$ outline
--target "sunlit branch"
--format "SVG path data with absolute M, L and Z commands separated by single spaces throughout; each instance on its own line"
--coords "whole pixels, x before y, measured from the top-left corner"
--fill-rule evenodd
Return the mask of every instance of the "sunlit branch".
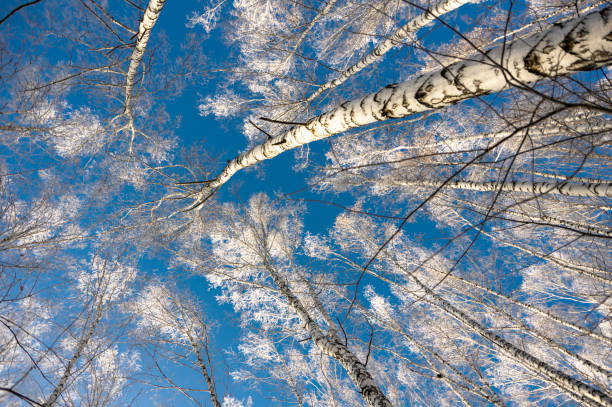
M 446 107 L 467 99 L 501 91 L 513 85 L 524 86 L 542 79 L 566 75 L 581 71 L 595 69 L 612 63 L 612 41 L 606 37 L 612 27 L 611 7 L 604 9 L 550 28 L 523 41 L 513 43 L 505 47 L 495 48 L 469 61 L 459 61 L 445 68 L 399 84 L 390 85 L 373 94 L 348 102 L 329 112 L 309 120 L 305 125 L 293 127 L 286 133 L 268 140 L 231 160 L 217 177 L 197 194 L 194 204 L 188 209 L 197 209 L 219 187 L 228 181 L 237 171 L 274 157 L 285 151 L 338 134 L 350 129 L 393 118 L 402 118 L 413 114 Z

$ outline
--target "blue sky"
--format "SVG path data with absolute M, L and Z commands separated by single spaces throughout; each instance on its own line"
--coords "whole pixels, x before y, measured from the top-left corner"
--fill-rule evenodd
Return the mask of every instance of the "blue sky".
M 106 73 L 77 76 L 64 90 L 61 84 L 33 94 L 31 104 L 42 113 L 33 119 L 22 111 L 12 112 L 13 106 L 28 106 L 29 98 L 20 99 L 19 86 L 29 80 L 34 84 L 39 77 L 45 80 L 77 71 L 82 68 L 79 64 L 96 66 L 107 59 L 113 61 L 116 55 L 126 55 L 119 65 L 124 69 L 131 50 L 127 47 L 109 50 L 101 46 L 99 50 L 92 51 L 98 44 L 95 32 L 89 32 L 86 19 L 78 20 L 78 12 L 88 14 L 78 6 L 68 9 L 49 0 L 26 8 L 11 18 L 4 26 L 0 26 L 0 50 L 9 56 L 24 56 L 15 75 L 10 72 L 13 60 L 5 56 L 6 65 L 0 64 L 0 85 L 5 84 L 0 93 L 3 102 L 0 106 L 0 124 L 9 127 L 15 123 L 50 125 L 50 129 L 21 133 L 15 130 L 2 130 L 5 139 L 0 146 L 1 167 L 9 172 L 11 198 L 20 214 L 13 219 L 1 218 L 3 228 L 0 232 L 10 235 L 11 222 L 31 218 L 41 222 L 49 219 L 57 223 L 51 236 L 59 238 L 69 234 L 72 226 L 78 225 L 83 236 L 70 243 L 45 244 L 0 250 L 2 262 L 8 264 L 12 261 L 34 262 L 38 273 L 19 275 L 19 283 L 7 289 L 7 295 L 19 295 L 20 285 L 32 290 L 43 302 L 58 309 L 57 325 L 79 326 L 78 309 L 88 304 L 80 299 L 71 303 L 75 290 L 66 293 L 81 268 L 87 268 L 95 256 L 103 253 L 136 265 L 142 274 L 130 294 L 138 295 L 138 289 L 151 280 L 176 280 L 180 290 L 189 291 L 201 305 L 213 329 L 215 377 L 220 395 L 226 392 L 234 397 L 245 401 L 250 396 L 255 407 L 270 405 L 268 387 L 261 392 L 251 391 L 246 383 L 230 381 L 226 390 L 227 373 L 238 368 L 241 355 L 238 351 L 239 338 L 249 330 L 240 328 L 240 315 L 228 304 L 220 304 L 214 299 L 222 290 L 211 289 L 204 277 L 192 274 L 185 262 L 177 261 L 168 247 L 176 248 L 173 238 L 179 243 L 184 236 L 166 236 L 171 227 L 178 228 L 173 222 L 190 218 L 180 213 L 157 229 L 156 222 L 147 223 L 149 212 L 140 209 L 155 207 L 159 212 L 151 211 L 156 215 L 176 206 L 174 201 L 139 206 L 145 201 L 157 199 L 167 194 L 168 180 L 152 171 L 141 171 L 144 164 L 162 168 L 159 173 L 180 174 L 187 181 L 192 181 L 186 172 L 171 166 L 175 164 L 191 165 L 180 151 L 195 149 L 207 153 L 202 165 L 212 178 L 224 167 L 226 162 L 251 146 L 243 133 L 243 122 L 245 115 L 250 115 L 254 110 L 240 111 L 237 115 L 218 118 L 200 114 L 199 106 L 206 97 L 221 94 L 231 73 L 220 69 L 240 67 L 244 60 L 240 58 L 238 44 L 228 42 L 227 35 L 233 28 L 229 22 L 237 17 L 230 10 L 240 2 L 222 4 L 218 25 L 208 34 L 201 25 L 188 26 L 189 16 L 201 13 L 212 5 L 204 1 L 167 1 L 151 35 L 145 58 L 153 56 L 155 62 L 137 91 L 139 99 L 136 105 L 136 126 L 142 126 L 145 133 L 135 136 L 136 155 L 126 153 L 130 145 L 129 133 L 124 130 L 102 141 L 91 128 L 96 128 L 102 134 L 121 121 L 122 97 L 123 75 L 114 85 L 102 81 Z M 552 254 L 558 252 L 562 261 L 585 261 L 589 267 L 597 260 L 596 266 L 605 269 L 608 250 L 605 240 L 589 239 L 582 235 L 562 234 L 563 230 L 544 223 L 539 230 L 528 221 L 548 213 L 576 223 L 590 221 L 605 229 L 609 223 L 609 213 L 600 209 L 610 203 L 609 198 L 569 198 L 556 201 L 534 201 L 534 197 L 517 194 L 500 195 L 498 208 L 507 205 L 514 211 L 524 210 L 527 214 L 517 220 L 498 219 L 489 221 L 473 245 L 469 246 L 469 239 L 478 235 L 477 227 L 470 231 L 462 239 L 453 240 L 466 226 L 451 216 L 454 209 L 472 221 L 482 220 L 482 215 L 464 209 L 470 205 L 488 205 L 498 198 L 492 193 L 450 193 L 446 199 L 454 200 L 445 210 L 428 205 L 403 226 L 396 242 L 403 251 L 395 254 L 407 264 L 419 263 L 414 259 L 440 249 L 442 259 L 451 265 L 459 258 L 453 273 L 487 286 L 490 290 L 532 301 L 537 305 L 559 313 L 576 323 L 583 323 L 594 328 L 606 318 L 597 307 L 608 300 L 600 295 L 591 293 L 588 289 L 600 288 L 592 281 L 585 282 L 578 277 L 567 277 L 563 270 L 535 255 L 526 255 L 518 249 L 494 241 L 490 236 L 514 239 L 521 244 Z M 402 220 L 433 189 L 413 188 L 417 191 L 396 189 L 375 195 L 368 187 L 359 186 L 344 192 L 321 191 L 309 186 L 326 165 L 330 165 L 330 146 L 335 145 L 345 151 L 369 151 L 376 148 L 400 146 L 429 134 L 431 140 L 445 140 L 473 133 L 504 130 L 522 122 L 533 112 L 540 113 L 537 98 L 533 92 L 520 93 L 513 90 L 498 94 L 485 96 L 423 116 L 411 123 L 415 117 L 385 122 L 394 125 L 389 128 L 370 126 L 375 131 L 365 132 L 360 129 L 307 145 L 299 151 L 290 151 L 237 173 L 229 182 L 222 186 L 215 196 L 215 202 L 243 205 L 254 195 L 262 192 L 273 198 L 278 198 L 278 208 L 300 201 L 305 209 L 302 214 L 305 232 L 330 238 L 342 228 L 333 229 L 336 218 L 345 212 L 341 207 L 350 208 L 359 203 L 359 209 L 394 218 L 388 219 L 361 217 L 363 228 L 355 227 L 351 232 L 357 236 L 361 229 L 367 230 L 370 221 L 374 225 L 371 238 L 379 245 L 401 224 Z M 342 86 L 327 94 L 306 113 L 299 113 L 300 120 L 308 118 L 337 103 L 369 93 L 392 83 L 421 75 L 424 62 L 446 57 L 444 53 L 459 53 L 465 44 L 453 30 L 436 23 L 418 31 L 419 47 L 395 47 L 380 64 L 368 68 Z M 557 178 L 572 175 L 598 178 L 602 183 L 610 179 L 609 164 L 604 161 L 592 161 L 595 156 L 605 157 L 609 152 L 609 147 L 595 145 L 602 135 L 595 133 L 589 137 L 554 141 L 574 152 L 592 147 L 583 163 L 575 155 L 562 156 L 555 149 L 557 144 L 546 145 L 530 156 L 531 161 L 521 156 L 512 176 L 527 178 L 526 174 L 531 170 L 554 173 Z M 435 346 L 439 338 L 426 336 L 441 324 L 454 325 L 455 319 L 437 313 L 420 297 L 408 299 L 397 288 L 367 274 L 359 287 L 358 298 L 368 305 L 371 299 L 385 298 L 395 309 L 397 318 L 401 318 L 428 345 Z M 507 30 L 521 25 L 520 18 L 533 19 L 533 14 L 518 17 L 530 7 L 547 7 L 536 1 L 511 3 L 507 2 L 484 1 L 477 4 L 468 4 L 444 17 L 444 21 L 477 41 L 490 35 L 485 29 L 497 29 L 496 35 L 502 33 L 510 3 L 514 13 Z M 482 363 L 484 376 L 491 374 L 491 387 L 506 397 L 505 386 L 513 385 L 503 381 L 504 359 L 484 345 L 484 340 L 473 333 L 466 334 L 462 331 L 451 345 L 472 354 L 474 365 Z M 486 305 L 512 308 L 494 295 L 482 294 L 476 290 L 454 293 L 448 279 L 440 287 L 442 292 L 485 324 L 494 325 L 501 311 L 486 313 Z M 146 406 L 156 403 L 160 405 L 184 405 L 186 399 L 178 393 L 143 391 L 139 384 L 135 384 L 126 391 L 125 399 L 135 397 L 133 405 Z M 494 162 L 488 167 L 471 167 L 458 178 L 486 180 L 489 173 L 497 181 L 504 172 L 495 167 L 498 157 L 513 157 L 514 146 L 505 145 L 484 157 Z M 360 273 L 339 261 L 329 259 L 308 259 L 300 252 L 297 257 L 305 269 L 312 265 L 322 274 L 328 269 L 339 274 L 338 280 L 354 279 Z M 174 62 L 187 60 L 189 56 L 200 56 L 199 51 L 205 59 L 200 66 L 195 66 L 180 90 L 170 87 L 163 89 L 163 78 L 179 69 Z M 414 359 L 409 362 L 424 363 L 414 347 L 380 325 L 374 343 L 381 346 L 396 346 Z M 530 295 L 529 287 L 522 287 L 524 271 L 539 267 L 549 274 L 551 291 Z M 417 179 L 432 177 L 432 168 L 441 162 L 430 163 L 424 160 L 411 168 L 409 160 L 403 168 L 389 165 L 383 167 L 391 176 L 395 170 L 404 177 Z M 303 48 L 305 53 L 316 54 L 316 47 L 326 39 L 323 27 L 333 28 L 334 24 L 351 14 L 346 14 L 315 27 Z M 386 377 L 388 367 L 391 377 L 399 376 L 399 362 L 381 351 L 375 355 L 380 371 L 377 378 Z M 357 339 L 347 342 L 356 349 L 361 349 L 368 339 L 365 322 L 356 318 L 347 322 L 347 329 L 352 329 Z M 361 266 L 365 265 L 371 255 L 367 248 L 341 248 L 339 242 L 328 243 L 339 253 L 345 254 Z M 565 346 L 572 351 L 583 352 L 606 366 L 605 357 L 601 357 L 602 349 L 581 348 L 580 335 L 570 336 Z M 539 350 L 540 343 L 530 342 L 534 337 L 518 329 L 505 331 L 505 327 L 496 327 L 490 331 L 501 332 L 516 342 L 526 341 L 524 347 Z M 600 70 L 578 74 L 572 78 L 582 81 L 587 89 L 596 88 L 595 81 L 601 80 L 605 87 L 605 77 Z M 314 83 L 320 83 L 334 74 L 320 68 L 295 70 Z M 427 374 L 414 380 L 415 386 L 424 393 L 431 392 L 435 394 L 442 386 L 435 380 L 427 380 Z M 186 369 L 173 370 L 177 381 L 197 387 L 202 385 L 201 380 Z M 597 119 L 584 119 L 590 123 L 608 122 L 610 117 L 609 102 L 601 95 Z M 410 13 L 398 2 L 397 15 L 392 16 L 394 20 L 403 22 L 417 13 L 416 8 Z M 109 13 L 123 17 L 122 2 L 101 2 L 107 8 Z M 583 89 L 569 80 L 562 84 L 576 93 L 567 96 L 568 104 L 575 103 L 574 96 Z M 364 27 L 376 31 L 371 36 L 377 39 L 368 41 L 360 53 L 368 51 L 380 38 L 378 28 Z M 358 174 L 383 178 L 387 174 L 373 166 L 371 173 L 366 169 Z M 389 264 L 382 261 L 373 262 L 371 268 L 393 276 L 391 271 L 384 270 Z M 185 56 L 187 38 L 193 38 L 198 52 Z M 560 88 L 548 88 L 545 82 L 535 87 L 538 92 L 561 93 Z M 14 0 L 0 7 L 0 17 L 21 2 Z M 238 81 L 230 90 L 247 95 L 244 83 Z M 452 166 L 446 162 L 435 175 L 446 177 Z M 529 323 L 537 318 L 520 310 L 516 314 Z M 131 338 L 119 339 L 119 349 L 127 351 Z M 107 40 L 113 45 L 114 36 L 107 33 L 99 39 L 104 46 Z M 563 341 L 563 330 L 558 327 L 550 333 L 557 335 L 554 340 Z M 541 382 L 526 380 L 527 387 L 539 390 Z M 308 163 L 301 169 L 294 168 L 303 162 L 303 151 L 308 151 Z M 354 42 L 364 33 L 348 30 L 341 35 L 354 35 Z M 468 375 L 473 373 L 468 362 L 458 365 Z M 0 288 L 10 283 L 6 274 L 0 274 Z M 347 307 L 343 305 L 330 311 L 339 317 Z M 551 405 L 560 400 L 554 392 L 550 399 L 542 399 Z M 23 54 L 22 37 L 33 45 Z M 0 315 L 14 311 L 12 302 L 7 312 L 0 301 Z M 307 3 L 307 10 L 318 9 L 323 3 Z M 502 372 L 499 381 L 493 372 L 498 362 Z M 69 143 L 78 144 L 79 150 L 75 152 L 66 150 Z M 453 154 L 458 161 L 466 161 L 469 154 Z M 419 405 L 419 398 L 415 396 L 415 401 L 404 399 L 405 405 Z M 348 59 L 335 64 L 338 70 L 349 65 Z M 86 125 L 79 127 L 69 127 L 83 117 Z M 66 224 L 52 216 L 56 213 L 64 213 Z M 40 21 L 50 26 L 39 30 L 33 22 Z M 320 384 L 314 378 L 305 388 L 315 388 Z M 70 312 L 61 313 L 61 306 L 70 302 Z M 572 365 L 564 359 L 560 359 L 561 370 Z M 70 38 L 70 34 L 78 29 L 83 38 Z M 543 357 L 553 360 L 555 354 L 542 351 Z M 489 350 L 490 358 L 484 362 L 479 358 Z M 432 328 L 429 332 L 423 333 L 421 327 L 430 324 Z M 384 140 L 390 144 L 376 147 L 376 141 Z M 25 57 L 30 53 L 34 55 L 31 66 Z M 574 250 L 574 241 L 587 242 Z M 527 143 L 537 143 L 537 138 L 526 137 Z M 566 119 L 562 110 L 556 125 Z M 198 393 L 198 399 L 207 400 L 206 393 Z M 421 311 L 426 310 L 423 320 L 416 319 Z M 462 254 L 465 247 L 471 247 L 466 257 Z M 144 179 L 141 183 L 131 180 L 140 176 Z M 447 352 L 450 345 L 446 343 L 441 352 Z M 360 19 L 350 22 L 359 28 Z M 7 202 L 11 202 L 8 192 L 3 199 Z M 288 340 L 303 342 L 301 337 Z M 403 282 L 405 277 L 391 277 Z M 65 331 L 60 331 L 58 338 L 62 339 Z M 1 39 L 4 31 L 8 40 Z M 360 54 L 356 51 L 351 62 Z M 132 21 L 131 26 L 135 27 L 138 21 Z M 328 55 L 321 51 L 322 59 Z M 260 61 L 250 61 L 254 66 Z M 373 304 L 369 312 L 375 312 Z M 573 204 L 579 209 L 571 210 Z M 564 284 L 576 290 L 567 289 Z

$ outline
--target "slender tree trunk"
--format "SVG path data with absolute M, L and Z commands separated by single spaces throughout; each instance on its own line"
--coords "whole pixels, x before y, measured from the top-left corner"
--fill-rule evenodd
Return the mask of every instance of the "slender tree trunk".
M 481 285 L 457 276 L 452 273 L 448 274 L 439 272 L 446 277 L 478 289 L 519 306 L 544 317 L 556 323 L 577 331 L 581 334 L 606 343 L 612 347 L 612 338 L 607 337 L 570 322 L 566 320 L 539 308 L 531 304 L 526 303 L 505 295 Z
M 522 321 L 514 317 L 506 311 L 499 307 L 493 304 L 488 304 L 481 300 L 472 300 L 486 307 L 492 308 L 494 311 L 502 314 L 512 322 L 517 325 L 525 332 L 539 339 L 553 349 L 578 362 L 586 367 L 587 377 L 591 380 L 596 379 L 596 375 L 601 375 L 609 382 L 612 378 L 612 372 L 592 361 L 566 348 L 566 346 L 547 336 L 542 332 L 527 325 Z M 605 393 L 609 395 L 611 393 L 607 392 Z
M 553 217 L 545 215 L 534 215 L 527 213 L 515 211 L 505 208 L 494 208 L 491 212 L 489 216 L 494 217 L 502 217 L 503 214 L 508 214 L 525 219 L 506 219 L 513 222 L 524 223 L 534 222 L 538 224 L 554 226 L 565 228 L 580 233 L 601 237 L 607 237 L 612 238 L 612 229 L 608 228 L 600 227 L 568 219 L 562 219 L 557 217 Z M 452 199 L 467 205 L 469 209 L 481 214 L 485 214 L 489 211 L 488 207 L 464 200 L 452 197 Z M 450 207 L 453 204 L 444 204 Z M 455 206 L 449 209 L 456 210 Z
M 293 293 L 286 282 L 276 271 L 265 257 L 264 264 L 274 283 L 287 300 L 291 308 L 295 310 L 315 344 L 323 353 L 337 360 L 343 367 L 351 379 L 359 389 L 363 397 L 369 406 L 374 407 L 393 407 L 390 402 L 379 388 L 366 368 L 348 348 L 347 346 L 339 342 L 336 338 L 330 337 L 324 334 L 318 324 L 310 316 L 306 309 L 298 298 Z
M 338 340 L 338 334 L 335 322 L 333 320 L 321 302 L 310 281 L 309 281 L 302 277 L 304 284 L 306 284 L 309 295 L 312 299 L 316 309 L 317 309 L 323 318 L 328 327 L 328 332 L 331 337 Z
M 299 146 L 335 135 L 350 129 L 393 118 L 399 118 L 452 105 L 464 100 L 501 91 L 513 85 L 523 86 L 545 78 L 568 75 L 576 72 L 596 69 L 612 63 L 612 42 L 609 38 L 609 33 L 612 28 L 612 6 L 601 10 L 551 27 L 543 32 L 505 46 L 500 46 L 469 60 L 456 62 L 442 69 L 399 84 L 391 84 L 377 92 L 343 104 L 337 108 L 310 120 L 306 124 L 293 127 L 284 134 L 274 137 L 231 160 L 217 177 L 208 181 L 196 197 L 196 201 L 189 209 L 199 208 L 208 197 L 240 170 Z
M 435 5 L 429 10 L 425 11 L 394 32 L 389 38 L 382 42 L 366 56 L 340 74 L 336 79 L 329 81 L 322 85 L 308 97 L 305 99 L 308 103 L 317 97 L 324 91 L 328 89 L 332 89 L 346 81 L 346 80 L 366 67 L 379 59 L 391 49 L 395 46 L 401 44 L 404 39 L 441 16 L 450 12 L 469 2 L 471 0 L 442 0 Z
M 472 146 L 476 142 L 488 142 L 514 135 L 519 138 L 527 134 L 532 138 L 543 139 L 547 137 L 553 137 L 562 135 L 586 133 L 590 134 L 601 133 L 612 130 L 612 123 L 608 123 L 600 125 L 584 124 L 578 124 L 569 128 L 570 123 L 568 119 L 567 127 L 562 123 L 536 128 L 529 128 L 516 131 L 504 131 L 459 137 L 451 137 L 443 139 L 439 141 L 424 143 L 417 143 L 397 146 L 389 149 L 383 149 L 369 152 L 355 159 L 362 162 L 366 158 L 372 156 L 380 156 L 408 150 L 417 150 L 421 152 L 431 149 L 442 148 L 448 151 L 449 146 L 464 143 L 470 143 Z M 571 180 L 590 183 L 599 183 L 608 181 L 592 180 L 580 181 L 580 177 L 571 177 Z M 568 180 L 568 177 L 564 177 L 556 174 L 541 175 L 558 179 Z M 584 118 L 583 123 L 588 119 Z
M 475 382 L 447 361 L 438 353 L 432 348 L 417 341 L 414 337 L 404 330 L 398 322 L 391 315 L 388 320 L 382 320 L 372 313 L 359 302 L 354 302 L 336 289 L 335 292 L 349 303 L 353 303 L 356 307 L 360 308 L 364 314 L 377 321 L 387 328 L 398 333 L 407 339 L 413 346 L 417 348 L 420 353 L 436 373 L 441 373 L 434 366 L 425 354 L 430 354 L 442 365 L 451 371 L 455 375 L 459 377 L 467 383 L 467 385 L 461 384 L 455 381 L 455 385 L 465 386 L 466 390 L 479 397 L 483 398 L 494 405 L 504 407 L 504 403 L 490 386 L 486 383 L 486 387 L 480 384 Z M 378 278 L 388 283 L 392 282 L 379 275 L 373 274 Z
M 504 245 L 515 248 L 528 254 L 546 261 L 549 261 L 566 270 L 584 276 L 588 277 L 606 284 L 612 284 L 612 278 L 605 276 L 610 274 L 611 272 L 593 267 L 580 264 L 576 264 L 557 257 L 552 254 L 543 253 L 505 240 L 483 230 L 481 230 L 480 233 L 499 242 Z M 474 225 L 457 213 L 457 214 L 465 223 L 471 227 L 474 227 Z
M 308 33 L 316 24 L 321 18 L 328 14 L 332 7 L 336 4 L 337 0 L 330 0 L 326 5 L 321 11 L 321 12 L 316 15 L 309 24 L 302 32 L 292 50 L 289 54 L 280 65 L 280 68 L 283 69 L 288 60 L 293 56 L 301 44 Z
M 439 187 L 443 185 L 448 188 L 465 190 L 484 191 L 502 191 L 527 193 L 537 195 L 543 195 L 547 194 L 558 195 L 563 195 L 575 197 L 612 197 L 612 183 L 594 183 L 596 184 L 563 182 L 559 183 L 523 181 L 508 181 L 501 185 L 497 182 L 452 181 L 445 183 L 441 180 L 398 180 L 392 179 L 387 182 L 392 185 L 412 187 Z
M 130 59 L 130 63 L 126 77 L 125 94 L 125 111 L 129 113 L 131 110 L 131 103 L 136 74 L 141 61 L 144 55 L 151 32 L 157 20 L 166 0 L 150 0 L 139 26 L 139 30 L 136 37 L 136 43 Z
M 558 180 L 571 182 L 591 184 L 608 183 L 608 180 L 604 180 L 592 178 L 582 177 L 574 177 L 566 176 L 558 174 L 554 174 L 536 171 L 527 170 L 523 169 L 518 169 L 520 173 Z
M 52 393 L 42 405 L 45 407 L 50 407 L 54 405 L 61 394 L 65 389 L 68 380 L 72 374 L 72 370 L 77 362 L 82 356 L 82 354 L 92 337 L 96 327 L 103 315 L 103 305 L 101 302 L 97 307 L 94 319 L 91 323 L 89 328 L 84 336 L 82 336 L 78 343 L 75 351 L 67 366 L 65 367 L 64 372 L 58 383 Z
M 435 293 L 419 280 L 414 274 L 409 274 L 412 278 L 425 292 L 430 299 L 429 301 L 438 308 L 469 327 L 472 330 L 491 342 L 501 351 L 531 371 L 546 378 L 552 383 L 564 390 L 568 391 L 579 399 L 593 405 L 602 405 L 608 407 L 612 407 L 612 398 L 599 390 L 556 369 L 523 350 L 518 348 L 498 335 L 491 332 L 479 323 Z
M 211 400 L 212 404 L 216 407 L 221 407 L 216 391 L 215 385 L 211 377 L 208 372 L 206 365 L 204 362 L 200 348 L 193 338 L 189 334 L 188 338 L 191 346 L 196 355 L 199 367 L 207 385 Z

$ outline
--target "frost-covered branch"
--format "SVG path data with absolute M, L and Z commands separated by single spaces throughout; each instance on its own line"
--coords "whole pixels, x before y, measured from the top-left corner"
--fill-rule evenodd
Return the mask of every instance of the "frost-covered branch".
M 605 342 L 610 346 L 612 346 L 612 339 L 601 334 L 590 330 L 586 328 L 575 324 L 536 306 L 505 295 L 497 291 L 488 288 L 484 286 L 451 273 L 447 278 L 458 281 L 462 283 L 478 289 L 512 303 L 544 317 L 559 324 L 572 329 L 584 335 L 589 336 L 597 340 Z M 442 274 L 446 276 L 446 272 Z
M 325 335 L 316 321 L 312 319 L 308 312 L 301 302 L 292 292 L 288 285 L 272 266 L 266 257 L 264 264 L 269 274 L 280 292 L 284 295 L 288 302 L 290 307 L 295 310 L 315 344 L 322 352 L 338 361 L 358 388 L 368 405 L 372 407 L 391 407 L 392 405 L 385 395 L 379 388 L 367 369 L 348 348 L 347 346 L 339 342 L 336 337 Z
M 595 405 L 612 406 L 612 398 L 597 389 L 558 370 L 527 352 L 515 346 L 498 335 L 493 333 L 465 313 L 454 306 L 448 301 L 435 293 L 418 279 L 414 274 L 411 274 L 412 280 L 416 282 L 418 286 L 426 292 L 432 304 L 466 325 L 472 330 L 496 345 L 501 351 L 533 372 L 548 379 L 552 383 L 564 390 L 573 393 L 578 400 L 582 400 L 588 405 Z
M 441 16 L 451 12 L 472 0 L 442 0 L 435 5 L 429 10 L 425 11 L 394 32 L 389 38 L 379 44 L 367 55 L 361 59 L 355 64 L 341 73 L 338 77 L 322 85 L 309 96 L 306 99 L 307 103 L 313 100 L 326 90 L 335 88 L 360 71 L 364 68 L 375 62 L 395 46 L 401 44 L 404 39 Z
M 359 127 L 392 118 L 400 118 L 434 109 L 446 107 L 464 100 L 501 91 L 511 86 L 524 86 L 542 79 L 572 74 L 576 72 L 591 70 L 609 65 L 612 61 L 612 40 L 609 35 L 612 25 L 612 6 L 549 28 L 543 32 L 503 47 L 494 48 L 471 60 L 456 62 L 442 69 L 399 84 L 392 84 L 370 95 L 344 103 L 335 109 L 309 120 L 305 125 L 295 126 L 282 135 L 272 138 L 231 160 L 217 177 L 209 181 L 197 196 L 191 209 L 199 208 L 206 199 L 240 170 L 276 156 L 285 151 Z

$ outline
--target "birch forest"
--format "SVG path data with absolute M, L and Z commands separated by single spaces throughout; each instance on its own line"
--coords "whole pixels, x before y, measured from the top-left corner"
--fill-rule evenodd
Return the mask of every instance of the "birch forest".
M 217 407 L 612 406 L 612 5 L 606 0 L 4 0 L 0 2 L 0 406 L 12 407 L 211 406 Z

